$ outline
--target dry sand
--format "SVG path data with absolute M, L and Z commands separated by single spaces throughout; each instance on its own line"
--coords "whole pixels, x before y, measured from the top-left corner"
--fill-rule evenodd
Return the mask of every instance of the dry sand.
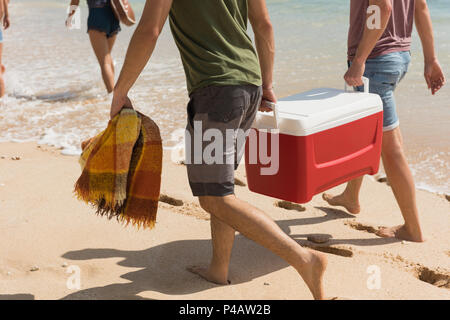
M 184 166 L 171 163 L 169 154 L 165 156 L 162 193 L 166 195 L 165 201 L 170 203 L 161 203 L 156 227 L 153 231 L 125 228 L 116 222 L 95 216 L 93 210 L 73 197 L 72 188 L 81 171 L 76 158 L 63 156 L 56 150 L 31 143 L 22 144 L 0 143 L 0 299 L 281 299 L 311 299 L 310 293 L 295 271 L 279 258 L 242 236 L 237 234 L 232 260 L 230 277 L 232 285 L 224 287 L 213 285 L 186 271 L 187 266 L 207 263 L 211 254 L 208 217 L 191 195 Z M 378 226 L 400 224 L 402 219 L 389 186 L 369 178 L 364 183 L 362 198 L 363 212 L 357 216 L 329 208 L 318 195 L 311 203 L 288 210 L 273 199 L 252 193 L 244 186 L 236 186 L 237 195 L 267 212 L 292 237 L 302 244 L 328 253 L 329 265 L 325 278 L 326 295 L 352 299 L 450 299 L 450 203 L 442 196 L 418 190 L 418 201 L 427 242 L 420 244 L 379 238 L 371 232 Z M 81 270 L 81 289 L 68 289 L 67 281 L 71 275 L 67 270 Z M 367 283 L 371 279 L 367 269 L 380 271 L 381 288 L 369 289 Z M 245 183 L 245 172 L 241 166 L 237 176 Z M 320 242 L 329 241 L 322 244 L 315 244 L 307 239 Z

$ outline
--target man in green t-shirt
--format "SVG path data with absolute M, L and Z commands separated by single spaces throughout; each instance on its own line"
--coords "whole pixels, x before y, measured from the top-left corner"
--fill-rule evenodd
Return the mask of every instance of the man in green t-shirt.
M 122 70 L 115 88 L 111 111 L 112 118 L 124 107 L 132 107 L 127 95 L 151 56 L 161 31 L 168 17 L 173 36 L 180 52 L 185 71 L 190 98 L 186 134 L 186 160 L 189 182 L 194 195 L 198 197 L 201 207 L 211 215 L 211 225 L 213 256 L 209 268 L 191 267 L 189 270 L 214 283 L 227 285 L 230 258 L 236 231 L 274 252 L 294 267 L 304 280 L 316 299 L 324 299 L 322 280 L 327 261 L 323 254 L 303 248 L 280 229 L 276 223 L 261 211 L 236 197 L 234 193 L 234 172 L 242 156 L 244 137 L 238 135 L 242 132 L 247 133 L 250 128 L 258 110 L 269 111 L 264 102 L 277 102 L 272 85 L 274 57 L 274 35 L 265 0 L 147 0 L 141 20 L 132 38 Z M 256 49 L 247 33 L 247 20 L 252 24 L 255 35 Z M 216 148 L 211 153 L 210 146 L 212 140 L 221 147 L 223 152 Z

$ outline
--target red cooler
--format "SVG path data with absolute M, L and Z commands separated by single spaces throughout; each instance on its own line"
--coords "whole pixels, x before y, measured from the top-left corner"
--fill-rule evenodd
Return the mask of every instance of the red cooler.
M 383 120 L 383 111 L 382 102 L 379 96 L 368 92 L 368 79 L 364 79 L 366 92 L 350 92 L 343 90 L 324 88 L 316 89 L 280 100 L 272 113 L 258 113 L 246 145 L 246 170 L 249 189 L 253 192 L 296 203 L 308 203 L 314 195 L 366 174 L 374 175 L 378 172 L 381 152 Z

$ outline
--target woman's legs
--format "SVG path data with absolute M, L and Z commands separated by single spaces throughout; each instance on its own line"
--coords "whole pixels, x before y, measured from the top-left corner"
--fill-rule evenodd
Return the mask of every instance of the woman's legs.
M 104 83 L 109 94 L 113 91 L 115 82 L 114 69 L 113 60 L 111 54 L 112 50 L 116 37 L 116 36 L 109 38 L 106 37 L 105 33 L 95 30 L 89 30 L 89 35 L 92 47 L 100 65 L 101 70 Z

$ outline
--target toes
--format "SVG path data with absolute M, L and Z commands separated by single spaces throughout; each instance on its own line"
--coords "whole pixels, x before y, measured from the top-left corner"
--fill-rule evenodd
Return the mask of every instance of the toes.
M 329 201 L 331 201 L 333 197 L 331 195 L 324 193 L 322 195 L 322 199 L 329 203 L 331 202 Z
M 380 237 L 387 238 L 391 238 L 395 237 L 395 232 L 391 229 L 385 228 L 381 228 L 383 229 L 378 230 L 375 234 Z

